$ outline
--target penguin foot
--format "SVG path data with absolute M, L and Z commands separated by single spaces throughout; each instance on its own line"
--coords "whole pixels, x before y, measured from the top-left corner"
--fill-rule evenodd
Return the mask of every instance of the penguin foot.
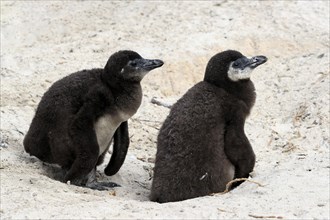
M 122 187 L 118 184 L 113 182 L 98 182 L 94 181 L 94 182 L 87 183 L 85 187 L 96 190 L 102 191 L 109 190 L 109 188 L 120 187 Z
M 95 190 L 103 191 L 108 190 L 111 188 L 118 187 L 122 187 L 118 184 L 113 182 L 98 182 L 96 179 L 96 167 L 90 171 L 87 175 L 79 178 L 75 178 L 75 179 L 70 181 L 70 185 L 71 184 L 82 187 L 89 188 Z

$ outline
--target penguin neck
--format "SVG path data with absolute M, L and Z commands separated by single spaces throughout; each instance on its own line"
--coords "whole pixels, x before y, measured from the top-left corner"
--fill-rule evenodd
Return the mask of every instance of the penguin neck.
M 111 91 L 114 98 L 115 104 L 119 109 L 129 109 L 131 112 L 128 114 L 133 114 L 136 112 L 140 105 L 142 100 L 142 89 L 140 83 L 140 82 L 135 81 L 131 81 L 120 79 L 117 77 L 113 75 L 103 72 L 101 75 L 101 80 L 108 86 Z
M 111 88 L 115 101 L 115 105 L 120 109 L 125 110 L 123 109 L 128 110 L 128 114 L 132 115 L 136 113 L 136 112 L 140 106 L 142 101 L 142 90 L 141 86 L 139 82 L 122 81 L 118 81 L 116 85 L 112 87 Z
M 222 88 L 229 93 L 239 99 L 243 101 L 247 106 L 250 110 L 252 108 L 255 102 L 256 97 L 255 88 L 251 80 L 242 80 L 237 82 L 227 81 L 224 82 L 219 84 L 218 86 Z
M 141 99 L 142 97 L 142 90 L 140 82 L 122 81 L 118 81 L 116 85 L 111 87 L 112 92 L 115 98 L 116 97 L 128 96 L 134 99 Z

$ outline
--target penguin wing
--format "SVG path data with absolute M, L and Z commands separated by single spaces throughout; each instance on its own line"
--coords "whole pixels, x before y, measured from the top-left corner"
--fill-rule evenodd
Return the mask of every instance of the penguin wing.
M 254 167 L 255 163 L 255 155 L 253 151 L 252 147 L 248 139 L 245 134 L 244 130 L 244 126 L 246 114 L 242 112 L 242 108 L 236 108 L 240 110 L 231 111 L 231 118 L 226 126 L 225 139 L 225 152 L 227 156 L 230 161 L 235 167 L 235 178 L 247 178 L 252 171 Z
M 113 152 L 110 160 L 106 168 L 105 169 L 105 174 L 110 176 L 115 174 L 118 172 L 125 160 L 129 145 L 129 138 L 128 125 L 127 121 L 123 121 L 117 129 L 115 133 L 113 138 L 114 140 L 113 148 Z
M 91 132 L 94 128 L 94 123 L 97 118 L 104 113 L 109 106 L 113 104 L 114 100 L 111 91 L 101 86 L 97 85 L 90 89 L 88 93 L 84 97 L 83 103 L 77 112 L 73 117 L 70 125 L 69 134 L 73 141 L 79 143 L 78 146 L 83 145 L 78 148 L 82 150 L 87 149 L 99 149 L 97 141 L 95 132 Z
M 91 88 L 84 98 L 83 104 L 80 107 L 78 112 L 74 115 L 70 125 L 69 132 L 70 139 L 74 149 L 76 159 L 68 172 L 65 177 L 65 181 L 70 180 L 74 182 L 80 181 L 96 166 L 99 155 L 99 147 L 96 135 L 94 131 L 93 133 L 95 119 L 106 111 L 106 110 L 113 102 L 113 98 L 112 94 L 110 90 L 101 86 L 97 85 Z

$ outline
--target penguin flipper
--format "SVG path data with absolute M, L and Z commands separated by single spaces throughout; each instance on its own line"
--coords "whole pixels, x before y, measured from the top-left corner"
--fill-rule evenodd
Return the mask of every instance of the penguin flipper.
M 69 132 L 69 136 L 71 140 L 71 144 L 73 145 L 73 152 L 75 152 L 75 159 L 72 165 L 68 171 L 66 175 L 64 180 L 65 182 L 69 180 L 76 185 L 80 185 L 88 175 L 96 166 L 99 155 L 99 147 L 96 135 L 93 131 L 95 118 L 102 113 L 107 106 L 109 106 L 112 101 L 111 93 L 107 90 L 101 87 L 93 87 L 88 93 L 85 98 L 84 103 L 77 113 L 74 117 L 70 126 Z
M 129 145 L 129 138 L 128 125 L 127 121 L 123 121 L 117 129 L 113 137 L 114 142 L 113 147 L 113 152 L 110 160 L 107 166 L 104 171 L 106 175 L 110 176 L 116 174 L 119 170 L 123 164 L 125 160 Z
M 234 114 L 234 118 L 226 127 L 225 142 L 225 153 L 230 162 L 235 166 L 235 173 L 234 178 L 248 178 L 251 171 L 252 173 L 255 163 L 255 155 L 253 151 L 252 147 L 248 139 L 245 134 L 244 129 L 245 118 L 238 112 Z M 239 182 L 235 182 L 232 188 L 234 188 L 241 184 L 243 181 Z

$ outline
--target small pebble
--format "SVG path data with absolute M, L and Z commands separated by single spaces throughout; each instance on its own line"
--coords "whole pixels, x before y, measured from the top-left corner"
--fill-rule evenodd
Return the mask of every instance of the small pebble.
M 252 178 L 256 177 L 256 173 L 253 171 L 249 174 L 251 178 Z
M 110 191 L 109 194 L 111 196 L 116 196 L 116 191 Z
M 0 147 L 3 148 L 8 148 L 8 144 L 4 142 L 2 142 L 1 144 L 0 142 Z
M 38 181 L 37 180 L 36 178 L 32 178 L 29 180 L 30 184 L 34 184 Z

